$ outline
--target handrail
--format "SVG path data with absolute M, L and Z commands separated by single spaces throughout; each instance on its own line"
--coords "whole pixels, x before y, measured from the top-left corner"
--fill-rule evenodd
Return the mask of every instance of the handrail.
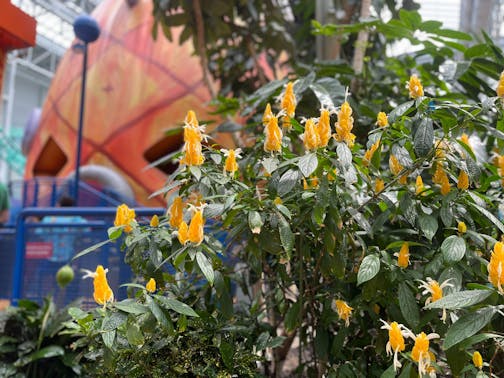
M 11 302 L 16 307 L 22 291 L 25 253 L 26 248 L 25 243 L 25 235 L 26 227 L 36 227 L 42 225 L 36 222 L 25 222 L 26 218 L 32 216 L 42 217 L 47 215 L 60 216 L 84 216 L 113 217 L 116 213 L 117 207 L 67 207 L 63 208 L 45 207 L 35 208 L 37 207 L 27 207 L 22 210 L 17 218 L 16 227 L 16 239 L 15 243 L 16 247 Z M 136 216 L 143 216 L 162 215 L 167 211 L 163 208 L 136 208 L 135 211 Z M 62 223 L 56 225 L 52 223 L 51 227 L 66 226 Z

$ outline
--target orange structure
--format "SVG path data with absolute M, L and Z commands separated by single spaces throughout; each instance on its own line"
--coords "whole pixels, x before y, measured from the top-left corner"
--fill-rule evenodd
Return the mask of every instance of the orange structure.
M 36 23 L 35 19 L 24 13 L 18 8 L 11 4 L 9 0 L 0 0 L 0 79 L 0 91 L 2 87 L 3 77 L 7 54 L 11 50 L 29 47 L 35 45 L 36 27 Z
M 86 95 L 81 158 L 82 179 L 86 181 L 86 166 L 101 167 L 91 180 L 113 185 L 112 173 L 119 174 L 132 189 L 138 203 L 149 205 L 165 204 L 161 197 L 148 199 L 150 195 L 165 184 L 167 175 L 174 167 L 167 163 L 159 168 L 145 169 L 152 162 L 171 152 L 178 150 L 182 145 L 182 134 L 166 135 L 166 131 L 180 127 L 188 110 L 193 108 L 202 124 L 214 118 L 208 115 L 207 105 L 211 98 L 208 88 L 204 85 L 201 66 L 190 40 L 182 45 L 177 43 L 179 31 L 174 31 L 174 42 L 167 41 L 160 32 L 156 42 L 152 37 L 152 1 L 103 0 L 92 14 L 100 26 L 101 34 L 97 41 L 89 45 Z M 82 55 L 71 49 L 63 56 L 42 109 L 41 121 L 30 145 L 25 174 L 26 179 L 41 176 L 66 177 L 72 174 L 75 168 L 79 105 L 82 71 Z M 221 145 L 229 147 L 232 143 L 230 134 L 220 134 L 217 139 Z

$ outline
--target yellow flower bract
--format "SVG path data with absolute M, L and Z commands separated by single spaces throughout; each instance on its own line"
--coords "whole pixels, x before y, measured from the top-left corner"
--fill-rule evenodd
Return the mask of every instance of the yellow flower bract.
M 125 226 L 124 231 L 128 233 L 132 231 L 132 224 L 135 220 L 135 213 L 134 209 L 130 209 L 125 203 L 117 207 L 116 216 L 114 222 L 114 226 Z

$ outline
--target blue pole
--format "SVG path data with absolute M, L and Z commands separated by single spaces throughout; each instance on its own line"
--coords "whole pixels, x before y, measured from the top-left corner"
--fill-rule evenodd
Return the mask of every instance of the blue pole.
M 75 173 L 74 191 L 73 192 L 74 196 L 75 204 L 78 205 L 79 188 L 79 184 L 80 174 L 79 174 L 81 154 L 82 142 L 83 126 L 84 116 L 85 98 L 86 88 L 87 66 L 87 61 L 88 43 L 83 43 L 83 67 L 82 74 L 81 93 L 79 115 L 77 146 L 76 164 Z

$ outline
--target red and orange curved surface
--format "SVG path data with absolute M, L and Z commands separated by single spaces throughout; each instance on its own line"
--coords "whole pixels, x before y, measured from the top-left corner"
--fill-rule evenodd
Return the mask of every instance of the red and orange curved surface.
M 193 108 L 200 120 L 211 120 L 206 107 L 211 95 L 202 80 L 202 72 L 198 58 L 194 56 L 192 43 L 178 44 L 178 31 L 173 32 L 174 42 L 167 41 L 161 34 L 155 42 L 152 37 L 152 0 L 140 0 L 131 8 L 125 0 L 104 0 L 91 15 L 98 21 L 101 29 L 100 38 L 89 46 L 85 116 L 83 131 L 81 166 L 92 164 L 106 167 L 122 175 L 134 191 L 137 202 L 146 205 L 159 205 L 164 203 L 163 198 L 148 199 L 149 195 L 162 187 L 166 179 L 166 171 L 156 168 L 144 170 L 148 164 L 170 152 L 180 148 L 182 142 L 179 135 L 166 137 L 164 131 L 180 126 L 188 110 Z M 43 107 L 39 126 L 31 141 L 27 161 L 25 177 L 45 176 L 66 177 L 74 171 L 76 150 L 83 55 L 70 49 L 64 55 L 51 85 Z M 229 134 L 221 134 L 217 138 L 222 145 L 231 146 L 232 142 Z

